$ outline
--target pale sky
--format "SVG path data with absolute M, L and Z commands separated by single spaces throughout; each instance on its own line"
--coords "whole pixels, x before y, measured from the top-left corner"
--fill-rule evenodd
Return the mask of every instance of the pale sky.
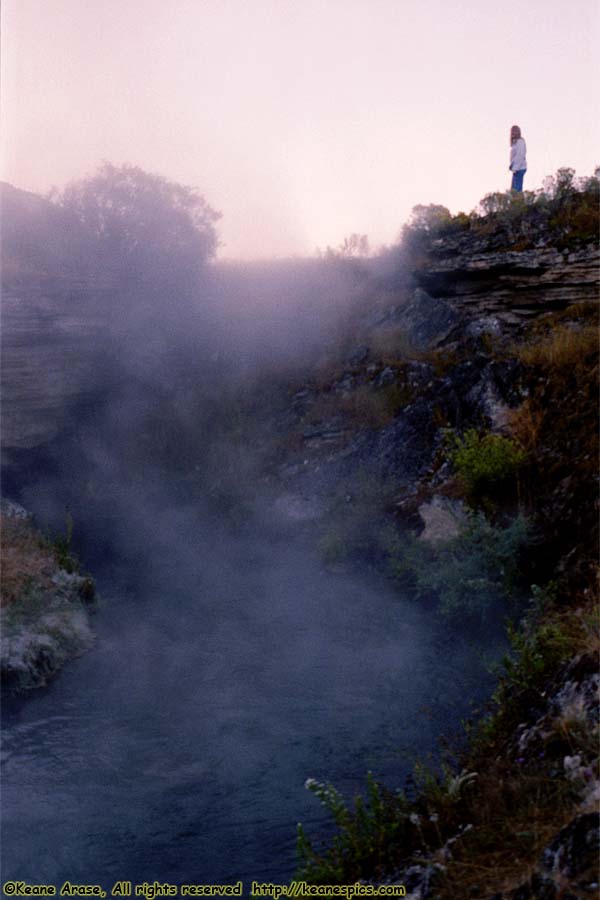
M 251 0 L 2 0 L 2 180 L 39 193 L 92 173 L 103 158 L 117 165 L 128 162 L 196 188 L 220 212 L 221 257 L 245 258 L 311 254 L 317 246 L 338 245 L 352 232 L 367 233 L 372 247 L 393 242 L 415 203 L 442 203 L 455 212 L 472 209 L 485 193 L 509 188 L 508 137 L 511 124 L 519 124 L 529 147 L 525 189 L 535 189 L 560 166 L 570 166 L 586 176 L 600 163 L 600 118 L 597 98 L 600 85 L 600 2 L 594 0 Z

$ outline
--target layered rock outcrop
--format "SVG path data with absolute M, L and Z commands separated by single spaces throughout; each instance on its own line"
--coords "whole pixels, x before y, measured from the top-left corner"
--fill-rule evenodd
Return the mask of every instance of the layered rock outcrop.
M 13 449 L 30 449 L 53 438 L 62 424 L 66 406 L 90 387 L 94 366 L 93 351 L 106 314 L 109 288 L 97 266 L 80 225 L 63 210 L 43 198 L 0 182 L 0 200 L 2 212 L 2 301 L 1 364 L 2 394 L 2 442 L 4 459 Z
M 562 309 L 575 302 L 598 301 L 600 284 L 600 250 L 596 244 L 589 244 L 573 250 L 549 247 L 521 250 L 494 250 L 481 241 L 448 238 L 434 241 L 429 249 L 427 261 L 412 272 L 415 282 L 435 298 L 451 298 L 452 306 L 481 314 L 495 315 L 505 323 L 512 325 L 551 309 Z
M 2 301 L 2 446 L 5 454 L 16 448 L 30 449 L 53 438 L 63 422 L 66 405 L 85 393 L 93 384 L 94 368 L 93 347 L 102 324 L 97 313 L 91 310 L 89 304 L 80 302 L 84 286 L 54 279 L 44 282 L 23 279 L 5 282 Z

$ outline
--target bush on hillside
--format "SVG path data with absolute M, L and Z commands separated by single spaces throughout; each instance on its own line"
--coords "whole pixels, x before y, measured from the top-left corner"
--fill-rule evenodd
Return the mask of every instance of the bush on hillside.
M 526 453 L 510 438 L 488 432 L 482 435 L 475 429 L 470 428 L 460 437 L 453 434 L 449 439 L 451 443 L 450 456 L 467 497 L 474 499 L 484 496 L 511 481 L 515 481 L 520 466 L 525 462 Z
M 392 575 L 415 592 L 418 597 L 435 599 L 442 614 L 451 619 L 483 623 L 495 613 L 502 614 L 514 601 L 521 571 L 521 555 L 531 536 L 530 525 L 523 516 L 518 516 L 505 526 L 492 524 L 482 512 L 472 514 L 456 536 L 448 540 L 431 544 L 415 538 L 393 539 L 390 543 L 389 563 Z

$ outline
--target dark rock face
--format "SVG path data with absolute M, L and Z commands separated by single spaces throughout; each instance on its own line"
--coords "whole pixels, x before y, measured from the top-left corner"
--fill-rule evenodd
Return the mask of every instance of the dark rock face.
M 100 328 L 98 314 L 72 294 L 68 283 L 61 285 L 65 290 L 57 292 L 57 282 L 51 285 L 20 283 L 4 283 L 2 319 L 2 377 L 3 393 L 2 416 L 2 439 L 4 451 L 35 447 L 53 438 L 62 424 L 65 406 L 86 392 L 93 383 L 95 360 L 91 351 Z
M 394 323 L 403 329 L 409 344 L 416 350 L 426 350 L 433 349 L 443 343 L 457 328 L 460 322 L 460 316 L 454 308 L 443 300 L 433 298 L 420 288 L 417 288 L 409 302 L 399 307 L 394 317 Z
M 469 360 L 457 366 L 445 377 L 432 380 L 425 385 L 420 384 L 417 396 L 390 425 L 373 434 L 368 444 L 368 460 L 371 471 L 377 471 L 383 478 L 398 477 L 411 481 L 423 474 L 431 463 L 440 438 L 440 418 L 446 418 L 455 428 L 477 423 L 496 425 L 502 411 L 519 402 L 516 384 L 518 376 L 516 363 L 511 371 L 508 365 L 487 362 L 483 357 L 474 356 L 473 360 Z
M 443 424 L 459 428 L 470 426 L 502 428 L 509 408 L 521 402 L 519 387 L 520 367 L 517 362 L 492 361 L 474 348 L 472 358 L 456 365 L 445 375 L 437 377 L 432 364 L 414 359 L 397 370 L 387 367 L 370 375 L 357 373 L 332 384 L 331 391 L 350 393 L 369 384 L 375 395 L 391 385 L 405 389 L 411 398 L 389 422 L 379 427 L 366 428 L 341 414 L 333 415 L 316 423 L 303 426 L 301 432 L 302 446 L 294 452 L 286 454 L 286 464 L 278 469 L 288 489 L 290 476 L 295 480 L 297 488 L 322 501 L 335 491 L 340 482 L 350 482 L 362 471 L 381 484 L 393 485 L 397 496 L 411 496 L 416 482 L 429 473 L 443 438 Z M 312 400 L 311 390 L 305 389 L 296 393 L 292 399 L 291 417 L 301 421 Z M 281 420 L 279 430 L 294 423 Z
M 600 701 L 599 697 L 600 679 L 596 657 L 592 654 L 577 655 L 563 670 L 557 683 L 538 702 L 537 708 L 531 707 L 531 723 L 521 723 L 509 752 L 515 758 L 520 758 L 525 765 L 534 762 L 542 754 L 552 751 L 557 758 L 557 766 L 565 771 L 568 780 L 583 785 L 583 796 L 590 796 L 597 788 L 586 762 L 580 755 L 563 755 L 570 749 L 559 744 L 553 736 L 560 731 L 560 721 L 576 719 L 585 731 L 593 734 L 600 721 Z
M 428 401 L 421 399 L 405 409 L 403 416 L 397 419 L 388 426 L 365 437 L 364 441 L 356 446 L 357 455 L 364 465 L 368 465 L 370 472 L 377 475 L 382 479 L 395 479 L 400 483 L 413 481 L 429 460 L 437 429 L 434 425 Z
M 0 204 L 2 211 L 2 435 L 3 453 L 35 447 L 53 438 L 62 425 L 65 405 L 86 392 L 94 375 L 94 350 L 109 304 L 111 289 L 107 276 L 95 257 L 89 237 L 75 217 L 41 197 L 0 182 Z

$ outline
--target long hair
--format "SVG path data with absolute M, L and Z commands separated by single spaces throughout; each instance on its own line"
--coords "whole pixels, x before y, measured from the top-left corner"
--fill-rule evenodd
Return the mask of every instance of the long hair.
M 519 126 L 513 125 L 510 132 L 510 143 L 513 144 L 517 139 L 521 138 L 521 131 Z

